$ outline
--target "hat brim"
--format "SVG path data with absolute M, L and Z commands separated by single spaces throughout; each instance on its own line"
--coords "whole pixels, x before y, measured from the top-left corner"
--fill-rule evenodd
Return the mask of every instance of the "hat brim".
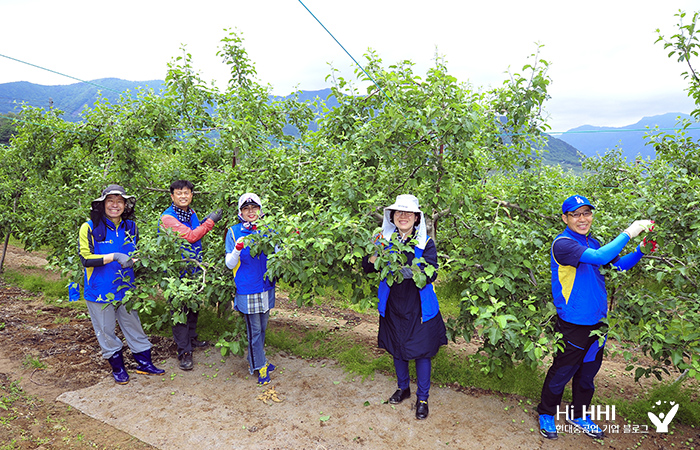
M 418 213 L 422 213 L 422 211 L 418 208 L 412 206 L 402 205 L 396 203 L 392 205 L 385 208 L 383 209 L 386 211 L 402 211 Z
M 134 210 L 136 202 L 136 197 L 132 195 L 127 195 L 117 190 L 113 190 L 105 193 L 100 197 L 92 201 L 93 208 L 96 203 L 104 202 L 107 196 L 112 195 L 120 195 L 125 201 L 125 212 L 130 212 Z

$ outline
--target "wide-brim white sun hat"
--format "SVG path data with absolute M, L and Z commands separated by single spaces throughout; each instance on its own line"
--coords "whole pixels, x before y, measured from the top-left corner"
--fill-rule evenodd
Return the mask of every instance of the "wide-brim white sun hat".
M 395 203 L 385 208 L 382 227 L 382 234 L 385 239 L 391 239 L 392 234 L 396 231 L 396 227 L 391 221 L 391 211 L 405 211 L 421 214 L 420 222 L 417 228 L 415 237 L 418 243 L 417 247 L 424 249 L 427 242 L 427 232 L 424 214 L 420 209 L 419 201 L 415 196 L 408 194 L 397 195 Z
M 107 186 L 102 192 L 100 197 L 92 201 L 93 209 L 95 208 L 95 204 L 100 202 L 104 202 L 108 195 L 120 195 L 125 201 L 125 212 L 129 213 L 134 211 L 136 201 L 136 197 L 132 195 L 127 195 L 125 189 L 121 186 L 116 184 L 112 184 Z

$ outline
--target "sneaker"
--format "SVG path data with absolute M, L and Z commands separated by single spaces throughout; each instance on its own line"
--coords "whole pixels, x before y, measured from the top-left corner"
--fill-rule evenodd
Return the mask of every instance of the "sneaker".
M 266 385 L 267 384 L 271 381 L 270 376 L 270 372 L 272 372 L 275 368 L 275 366 L 271 364 L 267 363 L 265 363 L 267 364 L 259 369 L 258 384 L 262 385 Z
M 558 438 L 554 417 L 551 415 L 544 414 L 540 414 L 539 416 L 540 434 L 545 438 L 554 440 Z
M 574 419 L 566 418 L 567 422 L 571 424 L 576 428 L 580 430 L 587 435 L 595 439 L 602 439 L 604 436 L 604 432 L 593 422 L 588 418 L 582 418 Z

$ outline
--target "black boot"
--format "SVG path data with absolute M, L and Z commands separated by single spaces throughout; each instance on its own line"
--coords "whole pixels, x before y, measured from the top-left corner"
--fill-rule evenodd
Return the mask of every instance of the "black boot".
M 193 368 L 193 362 L 192 353 L 190 352 L 186 352 L 181 355 L 178 358 L 180 362 L 179 366 L 181 370 L 186 370 L 184 371 L 192 370 Z
M 393 395 L 389 398 L 388 403 L 391 404 L 398 404 L 402 402 L 404 400 L 409 398 L 411 393 L 410 391 L 410 387 L 409 387 L 405 389 L 397 389 Z
M 112 368 L 113 376 L 117 384 L 127 384 L 129 381 L 129 376 L 124 365 L 122 350 L 120 350 L 113 354 L 108 360 Z
M 427 418 L 429 413 L 428 401 L 423 401 L 417 400 L 415 407 L 416 411 L 415 415 L 417 419 L 422 420 Z
M 159 375 L 164 373 L 165 371 L 154 366 L 152 362 L 151 355 L 151 348 L 142 352 L 133 354 L 134 358 L 138 365 L 135 371 L 140 374 L 155 375 Z
M 209 342 L 205 341 L 201 341 L 195 338 L 192 338 L 191 340 L 191 344 L 193 349 L 198 348 L 202 348 L 207 347 L 210 345 Z

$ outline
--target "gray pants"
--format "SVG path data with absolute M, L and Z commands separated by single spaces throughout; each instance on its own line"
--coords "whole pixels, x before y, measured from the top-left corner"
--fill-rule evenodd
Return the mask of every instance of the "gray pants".
M 99 344 L 102 350 L 102 354 L 103 358 L 108 359 L 123 348 L 123 343 L 116 335 L 115 330 L 117 321 L 129 347 L 133 353 L 139 353 L 150 349 L 152 346 L 142 327 L 137 311 L 127 312 L 125 306 L 120 306 L 116 309 L 113 304 L 108 304 L 86 301 L 93 327 Z

